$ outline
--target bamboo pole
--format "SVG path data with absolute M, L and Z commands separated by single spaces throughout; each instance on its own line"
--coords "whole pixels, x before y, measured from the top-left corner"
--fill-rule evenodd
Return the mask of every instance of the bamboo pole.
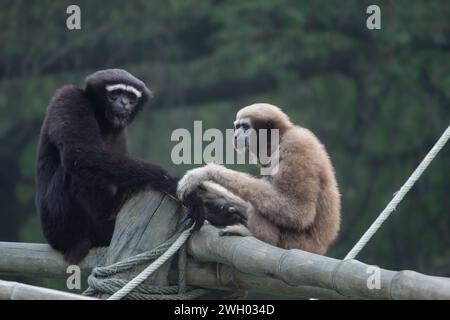
M 380 268 L 375 270 L 379 275 L 379 288 L 370 289 L 368 283 L 373 275 L 370 266 L 356 260 L 339 260 L 298 250 L 284 250 L 264 243 L 252 237 L 219 237 L 217 229 L 209 225 L 204 227 L 190 239 L 188 249 L 192 256 L 201 261 L 211 261 L 231 265 L 241 272 L 259 276 L 264 276 L 276 278 L 291 286 L 296 286 L 300 285 L 317 287 L 335 291 L 344 296 L 367 299 L 450 299 L 450 278 L 428 276 L 412 271 L 392 271 Z

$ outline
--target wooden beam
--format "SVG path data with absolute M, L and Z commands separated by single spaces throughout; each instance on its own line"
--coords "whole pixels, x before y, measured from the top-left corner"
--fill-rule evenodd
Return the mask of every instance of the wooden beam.
M 232 266 L 241 272 L 259 276 L 271 277 L 282 281 L 291 286 L 312 286 L 332 290 L 338 292 L 343 296 L 367 299 L 450 299 L 450 278 L 434 277 L 407 270 L 398 272 L 379 268 L 375 270 L 368 265 L 356 260 L 339 260 L 299 250 L 285 250 L 266 244 L 252 237 L 219 237 L 217 229 L 208 224 L 190 238 L 188 250 L 191 255 L 201 261 L 212 261 Z M 379 274 L 379 288 L 369 288 L 368 282 Z
M 0 300 L 93 300 L 95 299 L 83 296 L 60 291 L 44 288 L 13 282 L 6 281 L 0 280 Z
M 256 276 L 238 271 L 229 266 L 214 263 L 198 262 L 189 257 L 186 277 L 188 285 L 220 290 L 232 291 L 238 289 L 271 294 L 301 298 L 308 298 L 312 296 L 317 296 L 323 299 L 341 299 L 345 297 L 331 290 L 307 286 L 290 286 L 282 281 L 271 278 Z M 67 278 L 66 267 L 60 254 L 55 251 L 47 244 L 0 242 L 0 274 L 11 276 L 18 275 L 23 276 Z M 92 249 L 89 254 L 80 265 L 82 277 L 87 277 L 95 266 L 102 264 L 108 247 Z M 171 270 L 169 277 L 170 283 L 177 284 L 177 270 Z
M 202 287 L 211 289 L 233 291 L 238 289 L 252 292 L 263 293 L 281 297 L 300 298 L 307 299 L 313 297 L 320 297 L 320 299 L 349 299 L 332 290 L 310 286 L 298 285 L 300 286 L 291 286 L 282 281 L 270 277 L 258 276 L 241 272 L 230 266 L 223 264 L 202 262 L 201 263 L 192 258 L 188 259 L 187 274 L 187 282 L 189 285 Z M 174 276 L 170 278 L 175 282 L 177 277 Z
M 450 299 L 450 278 L 434 277 L 411 271 L 398 272 L 382 269 L 369 269 L 370 266 L 356 260 L 343 261 L 298 250 L 285 250 L 271 246 L 252 237 L 219 237 L 217 229 L 210 225 L 205 225 L 201 230 L 193 235 L 188 243 L 188 250 L 191 256 L 188 260 L 187 285 L 224 290 L 233 290 L 237 289 L 298 297 L 309 297 L 327 299 L 355 298 L 362 299 Z M 151 249 L 168 239 L 174 232 L 182 210 L 178 202 L 169 197 L 150 190 L 136 195 L 125 204 L 118 216 L 114 235 L 111 244 L 108 248 L 98 248 L 91 250 L 90 254 L 80 265 L 83 276 L 87 276 L 96 265 L 108 265 L 134 255 Z M 53 276 L 66 277 L 66 267 L 59 254 L 52 250 L 48 245 L 0 242 L 0 274 L 30 276 Z M 167 263 L 145 283 L 155 285 L 177 284 L 176 272 L 169 273 L 170 263 Z M 378 272 L 380 288 L 370 289 L 368 285 L 371 276 L 376 277 Z M 129 280 L 146 266 L 141 266 L 129 274 L 121 275 Z
M 105 253 L 103 265 L 107 266 L 126 259 L 130 257 L 152 249 L 163 243 L 175 233 L 177 224 L 181 216 L 182 205 L 170 197 L 150 189 L 139 193 L 125 203 L 118 214 L 116 221 L 114 233 L 110 244 Z M 170 267 L 170 259 L 143 283 L 146 284 L 160 286 L 164 286 L 169 284 L 168 275 Z M 136 266 L 131 272 L 118 275 L 118 278 L 122 278 L 130 280 L 140 273 L 147 265 Z M 98 298 L 106 298 L 108 295 L 99 295 Z
M 54 250 L 48 244 L 26 243 L 0 242 L 0 274 L 9 275 L 29 276 L 38 277 L 68 277 L 66 270 L 68 266 L 63 260 L 61 254 Z M 94 267 L 103 263 L 106 252 L 106 248 L 93 248 L 88 255 L 79 265 L 83 276 L 88 276 Z

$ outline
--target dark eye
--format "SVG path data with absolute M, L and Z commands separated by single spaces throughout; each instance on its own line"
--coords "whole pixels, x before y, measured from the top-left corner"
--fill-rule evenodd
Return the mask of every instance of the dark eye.
M 127 94 L 128 100 L 129 98 L 130 103 L 134 104 L 136 103 L 138 99 L 136 95 L 130 92 L 128 92 Z
M 241 126 L 244 131 L 248 130 L 250 128 L 249 124 L 245 123 L 242 123 Z
M 121 90 L 115 90 L 108 92 L 108 98 L 111 100 L 115 100 L 120 96 L 121 92 Z

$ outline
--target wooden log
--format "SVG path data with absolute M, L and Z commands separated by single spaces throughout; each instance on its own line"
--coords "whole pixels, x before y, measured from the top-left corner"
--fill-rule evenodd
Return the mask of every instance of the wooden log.
M 207 225 L 191 237 L 188 248 L 190 255 L 201 261 L 212 261 L 230 265 L 241 272 L 259 276 L 273 277 L 282 281 L 291 286 L 301 285 L 318 287 L 335 291 L 344 296 L 368 299 L 450 299 L 450 279 L 442 277 L 433 277 L 410 271 L 397 272 L 378 268 L 380 284 L 379 288 L 369 288 L 368 282 L 373 270 L 370 266 L 356 260 L 339 260 L 298 250 L 284 250 L 264 243 L 252 237 L 219 237 L 217 228 Z
M 93 300 L 95 299 L 83 296 L 60 291 L 28 285 L 19 283 L 0 280 L 0 300 Z
M 149 189 L 137 194 L 125 203 L 118 214 L 112 239 L 104 258 L 104 265 L 107 266 L 143 252 L 150 250 L 163 243 L 175 233 L 177 224 L 181 216 L 182 210 L 182 206 L 171 197 Z M 143 284 L 164 286 L 169 284 L 168 276 L 171 260 L 169 260 L 150 277 Z M 117 277 L 131 280 L 144 269 L 147 265 L 141 265 L 132 270 Z M 107 296 L 101 294 L 100 298 L 106 298 Z

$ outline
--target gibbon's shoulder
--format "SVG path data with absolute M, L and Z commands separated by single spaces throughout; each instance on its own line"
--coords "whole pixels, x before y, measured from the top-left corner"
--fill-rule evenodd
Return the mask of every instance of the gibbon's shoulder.
M 68 97 L 72 98 L 78 96 L 85 96 L 85 91 L 79 87 L 78 87 L 74 85 L 64 85 L 56 90 L 53 97 L 55 99 L 59 99 L 63 98 Z
M 294 126 L 286 131 L 281 139 L 281 143 L 287 148 L 293 151 L 295 150 L 299 151 L 304 149 L 313 150 L 318 148 L 323 150 L 323 146 L 321 142 L 315 135 L 313 132 L 306 128 L 298 126 Z
M 56 90 L 48 106 L 48 111 L 52 111 L 52 109 L 58 109 L 70 107 L 72 108 L 76 106 L 80 106 L 88 103 L 88 99 L 84 90 L 74 85 L 64 85 Z
M 286 165 L 307 169 L 311 172 L 318 172 L 324 168 L 324 166 L 330 166 L 330 160 L 325 147 L 319 139 L 315 136 L 313 132 L 306 128 L 298 126 L 295 126 L 286 132 L 281 139 L 280 154 Z

